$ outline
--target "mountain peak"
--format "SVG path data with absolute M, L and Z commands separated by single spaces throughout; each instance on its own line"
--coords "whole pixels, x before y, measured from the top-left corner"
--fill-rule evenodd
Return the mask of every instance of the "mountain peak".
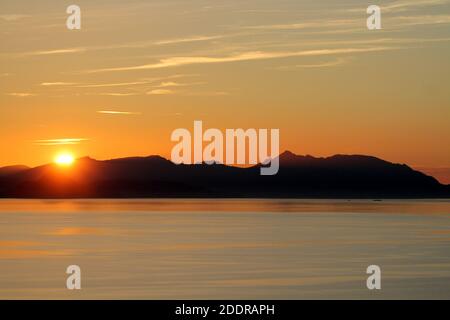
M 291 159 L 295 159 L 299 156 L 297 155 L 292 152 L 288 150 L 285 151 L 279 155 L 280 160 L 281 159 L 286 159 L 284 160 Z

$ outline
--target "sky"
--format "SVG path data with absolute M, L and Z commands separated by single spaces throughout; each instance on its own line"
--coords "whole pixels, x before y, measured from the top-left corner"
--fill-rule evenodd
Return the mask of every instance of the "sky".
M 70 3 L 56 0 L 1 0 L 0 12 L 0 166 L 19 164 L 34 166 L 50 162 L 59 152 L 68 151 L 79 157 L 88 156 L 99 159 L 158 154 L 168 158 L 174 143 L 170 141 L 171 132 L 178 128 L 192 129 L 194 120 L 201 120 L 206 128 L 280 128 L 280 149 L 317 156 L 330 156 L 336 154 L 365 154 L 431 171 L 450 182 L 450 59 L 450 0 L 385 0 L 375 1 L 347 0 L 240 0 L 214 1 L 74 0 Z M 366 7 L 373 4 L 381 6 L 382 30 L 368 30 Z M 76 3 L 81 9 L 81 30 L 68 30 L 66 7 Z

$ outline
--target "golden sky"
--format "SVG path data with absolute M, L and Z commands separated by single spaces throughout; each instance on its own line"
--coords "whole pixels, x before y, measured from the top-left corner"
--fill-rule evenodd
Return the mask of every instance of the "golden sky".
M 175 128 L 192 128 L 193 120 L 202 120 L 206 128 L 280 128 L 281 150 L 288 149 L 298 154 L 327 156 L 339 153 L 373 155 L 391 161 L 432 168 L 450 167 L 450 2 L 446 0 L 399 0 L 367 2 L 358 0 L 257 0 L 123 1 L 75 0 L 71 3 L 55 0 L 2 0 L 0 7 L 0 151 L 0 165 L 23 164 L 32 166 L 50 162 L 59 151 L 68 150 L 79 156 L 89 156 L 98 159 L 157 154 L 169 157 L 173 144 L 169 136 Z M 382 30 L 369 31 L 366 26 L 366 7 L 376 3 L 382 7 Z M 81 30 L 67 30 L 68 4 L 80 5 L 82 17 Z

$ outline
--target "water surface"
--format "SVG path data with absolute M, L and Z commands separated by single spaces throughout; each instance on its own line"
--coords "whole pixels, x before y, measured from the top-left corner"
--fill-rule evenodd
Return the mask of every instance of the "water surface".
M 425 298 L 450 299 L 450 200 L 407 201 L 403 200 L 376 201 L 346 200 L 219 200 L 215 199 L 183 200 L 0 200 L 0 298 L 5 299 L 295 299 L 336 299 Z M 382 268 L 382 291 L 369 291 L 366 287 L 366 267 L 374 263 Z M 66 289 L 66 267 L 74 264 L 80 266 L 82 271 L 82 290 L 70 291 Z

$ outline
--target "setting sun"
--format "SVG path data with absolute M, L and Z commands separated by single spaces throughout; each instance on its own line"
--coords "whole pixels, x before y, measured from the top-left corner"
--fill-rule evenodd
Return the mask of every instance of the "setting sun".
M 69 166 L 73 164 L 75 160 L 72 154 L 68 153 L 64 153 L 57 155 L 54 161 L 57 164 L 61 166 Z

